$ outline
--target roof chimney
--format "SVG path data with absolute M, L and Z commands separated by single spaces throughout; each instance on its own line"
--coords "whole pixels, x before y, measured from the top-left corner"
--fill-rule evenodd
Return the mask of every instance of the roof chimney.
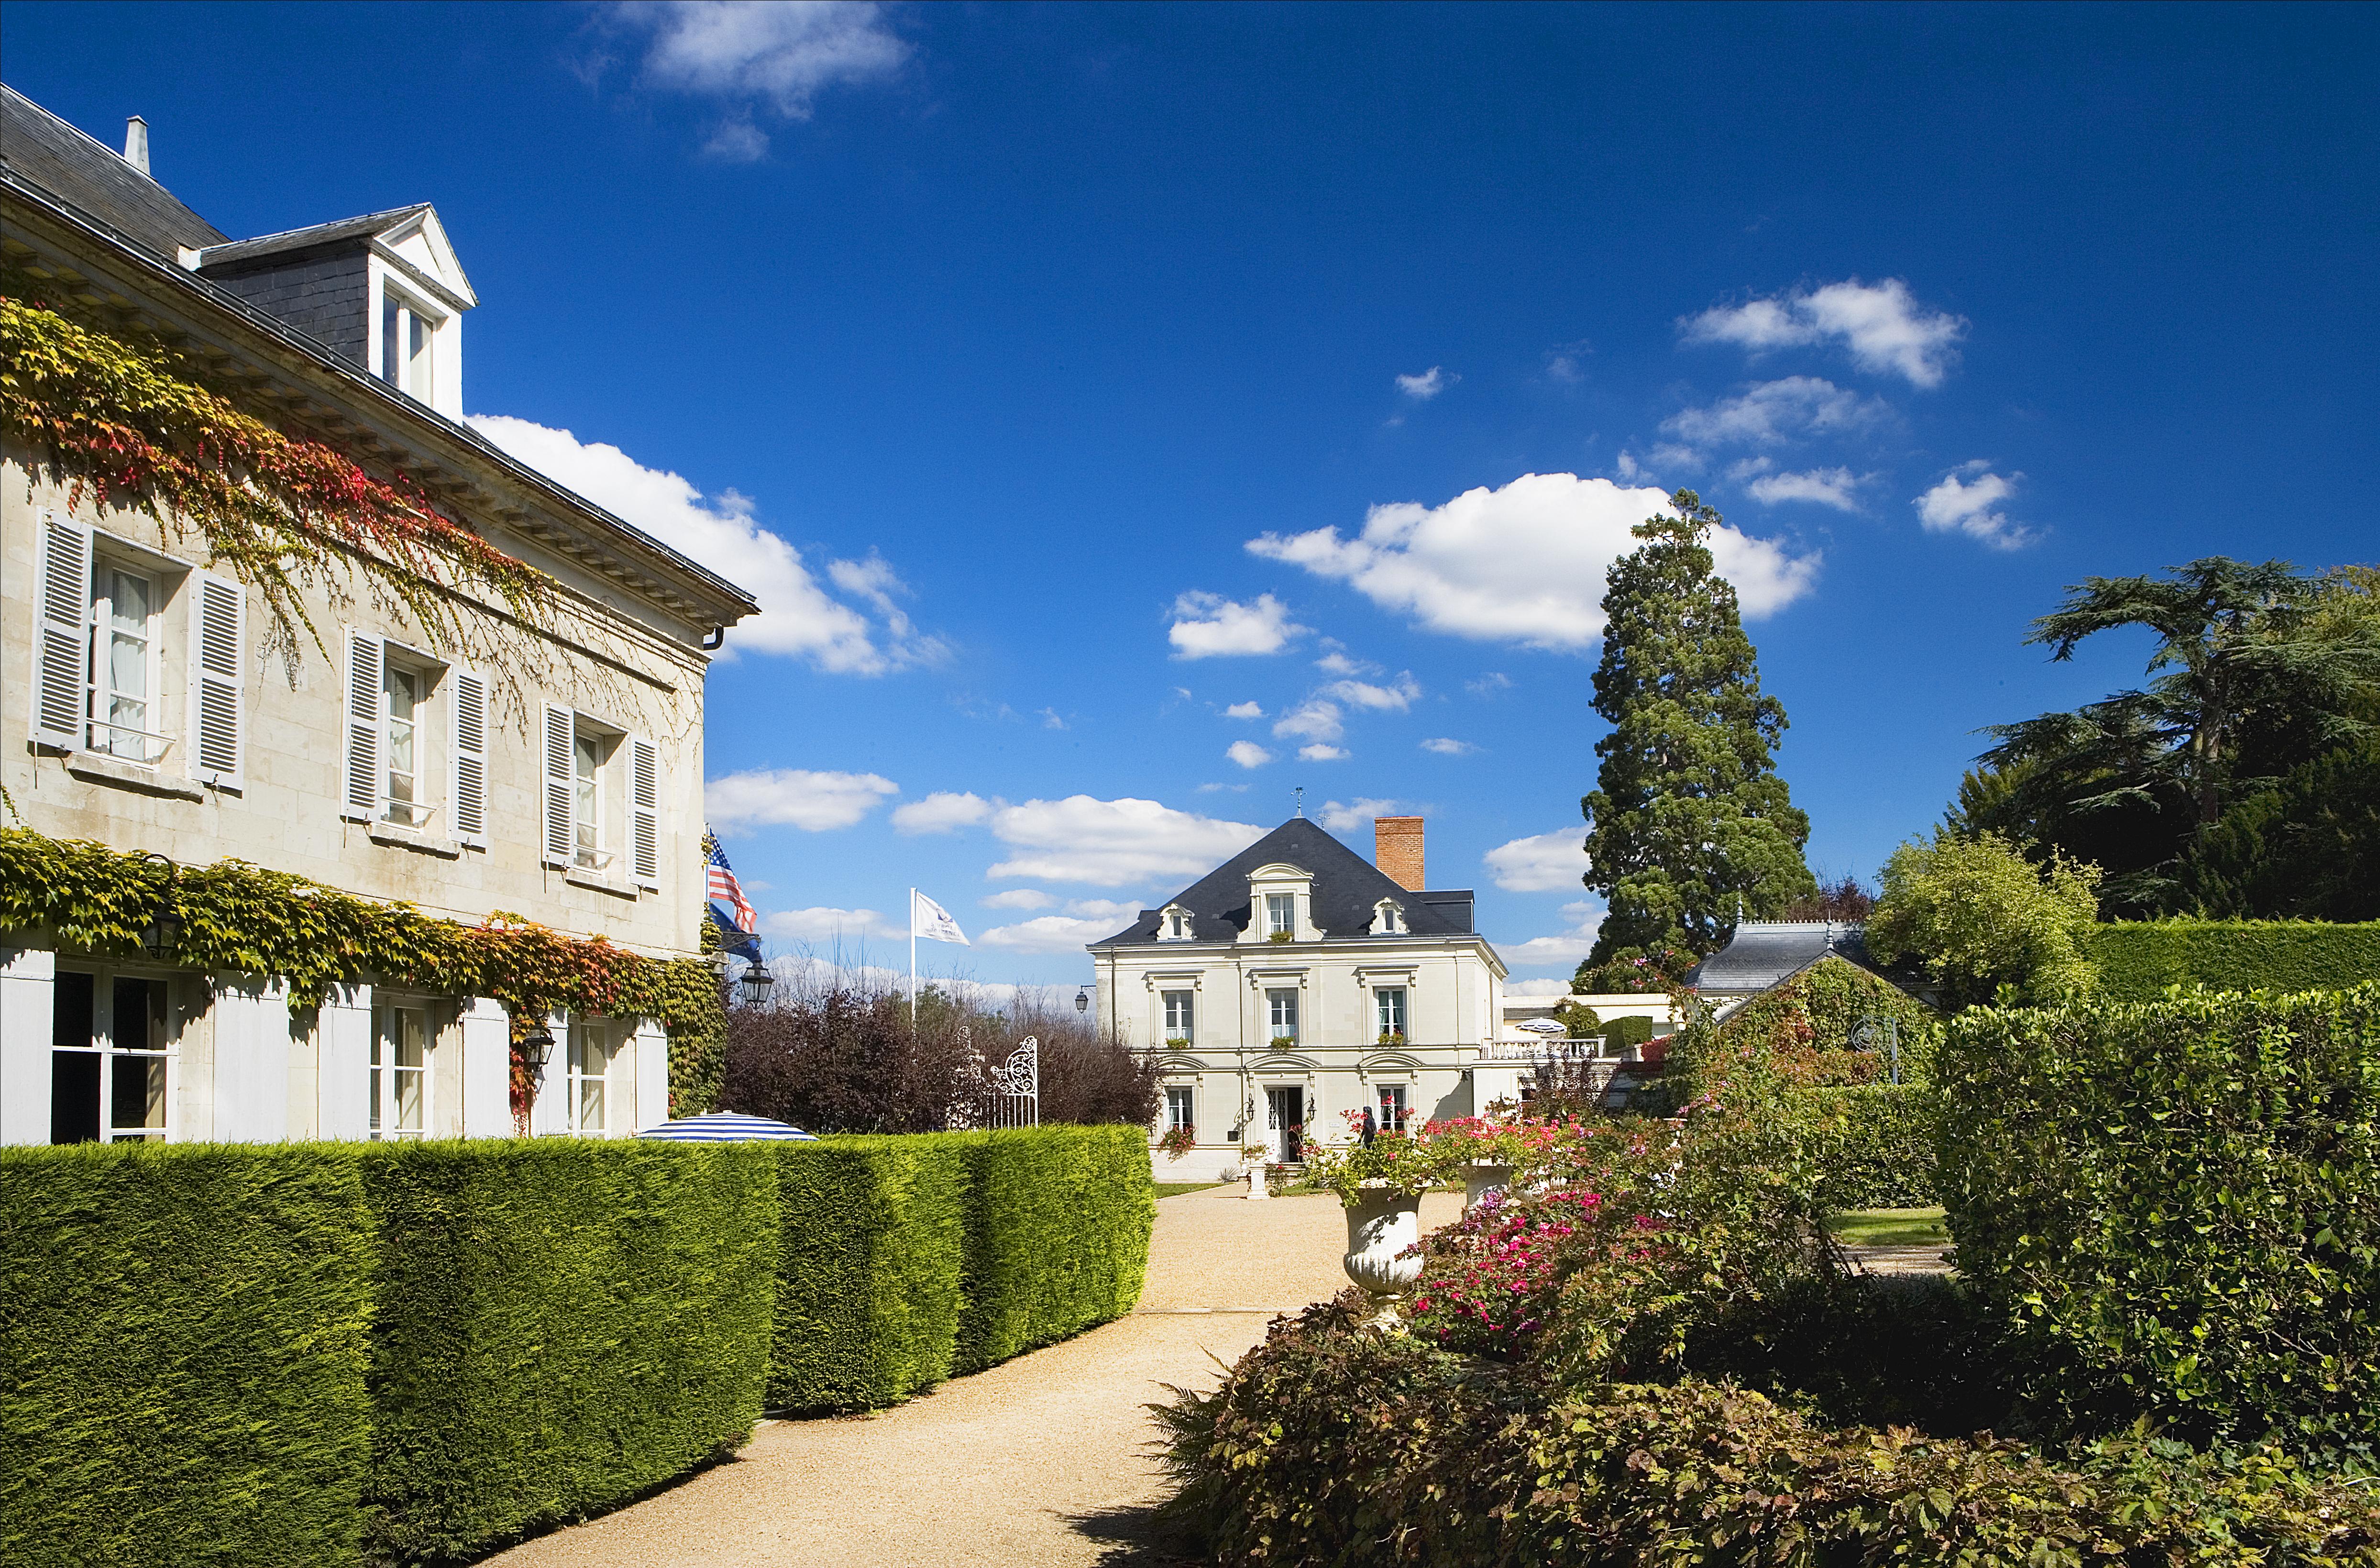
M 1421 816 L 1375 817 L 1375 862 L 1378 869 L 1409 892 L 1420 892 L 1424 887 L 1424 820 Z
M 144 117 L 136 115 L 128 118 L 123 158 L 145 176 L 151 173 L 148 126 Z

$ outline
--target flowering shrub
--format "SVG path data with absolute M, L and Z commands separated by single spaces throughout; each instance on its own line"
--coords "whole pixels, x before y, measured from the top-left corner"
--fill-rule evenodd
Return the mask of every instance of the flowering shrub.
M 1601 1218 L 1612 1210 L 1597 1193 L 1564 1191 L 1509 1201 L 1492 1193 L 1455 1224 L 1433 1233 L 1423 1249 L 1428 1261 L 1412 1305 L 1412 1328 L 1448 1348 L 1513 1360 L 1559 1301 L 1567 1272 L 1577 1264 L 1562 1254 L 1592 1250 Z
M 1178 1160 L 1194 1149 L 1196 1141 L 1195 1127 L 1187 1124 L 1170 1128 L 1159 1141 L 1158 1147 L 1167 1152 L 1172 1158 Z

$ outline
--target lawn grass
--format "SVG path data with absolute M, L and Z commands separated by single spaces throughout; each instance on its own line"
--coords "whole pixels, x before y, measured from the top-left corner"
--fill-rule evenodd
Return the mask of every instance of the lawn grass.
M 1850 1246 L 1900 1246 L 1947 1245 L 1950 1239 L 1946 1228 L 1944 1209 L 1931 1208 L 1850 1211 L 1830 1215 L 1825 1223 L 1836 1240 Z
M 1155 1194 L 1160 1199 L 1203 1190 L 1226 1184 L 1215 1183 L 1155 1183 Z

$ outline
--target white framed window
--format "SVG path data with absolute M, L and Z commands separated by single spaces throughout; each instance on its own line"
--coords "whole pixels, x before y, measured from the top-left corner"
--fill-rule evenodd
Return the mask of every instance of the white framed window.
M 1392 900 L 1384 900 L 1376 905 L 1376 915 L 1373 928 L 1375 934 L 1406 934 L 1408 928 L 1404 925 L 1402 908 Z
M 568 1131 L 580 1136 L 604 1136 L 610 1129 L 610 1078 L 613 1057 L 613 1025 L 604 1020 L 571 1021 L 565 1057 L 565 1121 Z
M 1376 990 L 1374 993 L 1378 1032 L 1384 1036 L 1393 1036 L 1402 1040 L 1406 1035 L 1407 991 L 1402 987 L 1385 987 Z
M 158 720 L 157 694 L 161 669 L 159 584 L 153 576 L 101 556 L 94 565 L 91 618 L 93 629 L 91 748 L 128 760 L 151 765 L 161 759 L 166 741 Z
M 1384 1130 L 1405 1131 L 1410 1112 L 1407 1100 L 1408 1086 L 1402 1083 L 1384 1083 L 1376 1085 L 1378 1100 L 1378 1116 L 1379 1126 Z
M 455 670 L 374 634 L 349 627 L 347 633 L 346 706 L 342 815 L 351 820 L 421 831 L 434 826 L 443 805 L 454 810 L 453 833 L 468 842 L 483 844 L 485 803 L 485 685 L 479 675 Z M 439 802 L 433 758 L 445 752 L 444 803 Z M 474 727 L 478 747 L 467 758 L 462 743 L 467 724 Z M 450 687 L 447 719 L 437 720 L 439 692 Z
M 443 319 L 397 290 L 384 287 L 382 298 L 381 334 L 382 377 L 387 383 L 424 403 L 433 402 L 435 335 Z
M 51 1143 L 165 1141 L 172 1136 L 172 1043 L 169 983 L 163 979 L 118 974 L 59 969 L 53 989 Z
M 1169 1132 L 1191 1130 L 1195 1127 L 1195 1091 L 1192 1086 L 1167 1086 L 1166 1090 L 1166 1127 Z
M 1195 918 L 1191 912 L 1177 906 L 1168 907 L 1160 916 L 1159 939 L 1168 941 L 1192 940 L 1195 932 Z
M 417 1140 L 424 1136 L 428 1118 L 430 1035 L 425 1009 L 419 1006 L 383 1005 L 375 1008 L 370 1063 L 369 1136 L 378 1140 Z
M 1299 991 L 1293 988 L 1268 990 L 1266 993 L 1270 1034 L 1273 1039 L 1286 1039 L 1293 1041 L 1299 1037 L 1298 1014 Z
M 1189 991 L 1167 991 L 1162 993 L 1165 1037 L 1169 1042 L 1187 1043 L 1195 1038 L 1194 992 Z
M 657 890 L 660 885 L 660 804 L 662 784 L 659 751 L 650 740 L 625 733 L 561 706 L 547 706 L 544 727 L 544 860 L 546 865 L 610 878 L 624 868 L 638 887 Z
M 1295 895 L 1288 893 L 1267 893 L 1265 899 L 1268 935 L 1293 935 L 1295 931 Z
M 383 671 L 382 724 L 385 781 L 382 795 L 382 817 L 397 826 L 427 827 L 430 812 L 422 765 L 427 737 L 423 724 L 433 678 L 429 673 L 390 661 Z
M 575 727 L 573 745 L 573 837 L 572 864 L 583 869 L 606 869 L 613 856 L 604 846 L 602 771 L 610 750 L 601 738 L 582 725 Z

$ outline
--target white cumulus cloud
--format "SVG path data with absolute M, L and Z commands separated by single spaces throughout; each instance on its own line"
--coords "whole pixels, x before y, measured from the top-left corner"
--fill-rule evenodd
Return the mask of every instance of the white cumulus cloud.
M 765 915 L 761 920 L 762 934 L 804 942 L 835 940 L 839 938 L 906 937 L 907 932 L 874 909 L 815 906 L 797 910 L 774 911 Z
M 1224 716 L 1236 720 L 1258 720 L 1264 718 L 1264 711 L 1258 703 L 1251 700 L 1232 704 L 1224 710 Z
M 1756 354 L 1776 348 L 1826 342 L 1845 344 L 1860 367 L 1875 373 L 1898 374 L 1920 388 L 1937 387 L 1957 358 L 1955 346 L 1969 325 L 1963 318 L 1919 306 L 1905 281 L 1894 277 L 1871 286 L 1855 279 L 1754 300 L 1736 307 L 1715 308 L 1679 323 L 1687 343 L 1730 343 Z
M 1405 711 L 1421 694 L 1421 689 L 1409 673 L 1402 673 L 1392 686 L 1382 686 L 1352 679 L 1342 679 L 1323 688 L 1326 695 L 1353 707 L 1380 711 Z
M 1055 897 L 1038 890 L 1019 888 L 1008 890 L 987 896 L 978 902 L 984 906 L 993 908 L 1033 909 L 1048 908 L 1059 902 Z
M 1451 737 L 1430 737 L 1419 742 L 1420 748 L 1437 755 L 1454 757 L 1471 755 L 1482 749 L 1476 744 Z
M 1033 800 L 999 808 L 992 818 L 992 831 L 1011 850 L 1010 857 L 989 868 L 990 877 L 1118 886 L 1153 881 L 1184 881 L 1206 873 L 1262 835 L 1263 830 L 1254 825 L 1205 817 L 1131 796 L 1107 800 L 1078 795 L 1057 800 Z
M 1998 506 L 2011 496 L 2021 474 L 2003 476 L 1990 471 L 1988 463 L 1978 460 L 1961 466 L 1913 501 L 1926 531 L 1963 533 L 2000 550 L 2016 550 L 2034 541 L 2038 531 L 2011 520 Z
M 1412 614 L 1427 628 L 1475 639 L 1571 650 L 1591 644 L 1603 631 L 1602 596 L 1609 565 L 1641 543 L 1629 531 L 1649 515 L 1669 507 L 1665 492 L 1558 473 L 1526 475 L 1497 490 L 1475 488 L 1437 507 L 1402 502 L 1372 507 L 1359 534 L 1349 539 L 1331 527 L 1286 537 L 1269 533 L 1248 542 L 1250 552 L 1348 583 L 1380 606 Z M 1792 556 L 1779 545 L 1722 525 L 1707 539 L 1719 572 L 1734 584 L 1745 615 L 1756 618 L 1777 611 L 1809 590 L 1816 577 L 1816 555 Z
M 1278 652 L 1294 638 L 1310 629 L 1289 621 L 1287 607 L 1269 593 L 1260 595 L 1254 604 L 1242 603 L 1212 593 L 1194 590 L 1178 595 L 1171 613 L 1174 620 L 1167 634 L 1178 659 L 1239 655 L 1267 655 Z
M 1564 905 L 1560 912 L 1572 923 L 1558 934 L 1535 938 L 1514 944 L 1498 944 L 1498 952 L 1513 966 L 1573 966 L 1585 958 L 1592 948 L 1604 913 L 1600 906 L 1586 900 Z
M 1247 740 L 1239 740 L 1227 747 L 1226 755 L 1231 761 L 1245 769 L 1254 769 L 1263 766 L 1272 760 L 1272 754 L 1260 745 Z
M 646 36 L 638 77 L 646 85 L 724 103 L 726 116 L 704 151 L 725 161 L 750 162 L 766 152 L 769 138 L 752 123 L 754 108 L 764 108 L 790 121 L 808 119 L 820 91 L 837 83 L 863 83 L 892 75 L 909 55 L 909 45 L 888 28 L 884 8 L 870 0 L 632 0 L 607 7 L 606 19 L 615 30 Z
M 705 809 L 709 822 L 722 833 L 735 833 L 761 826 L 789 825 L 815 833 L 855 826 L 885 797 L 898 793 L 898 784 L 877 774 L 801 770 L 760 770 L 734 773 L 711 780 L 705 785 Z
M 1360 797 L 1349 804 L 1334 800 L 1327 801 L 1316 813 L 1316 820 L 1326 831 L 1341 834 L 1354 830 L 1379 816 L 1396 814 L 1400 803 L 1393 799 Z
M 923 798 L 894 808 L 891 821 L 897 833 L 906 835 L 946 833 L 965 827 L 981 824 L 989 820 L 997 803 L 970 793 L 933 792 Z
M 1568 891 L 1580 887 L 1588 864 L 1584 848 L 1585 824 L 1512 841 L 1488 851 L 1484 858 L 1497 887 L 1514 892 Z
M 1435 398 L 1459 377 L 1451 376 L 1440 367 L 1433 366 L 1427 371 L 1416 374 L 1399 374 L 1394 378 L 1397 387 L 1404 395 L 1416 401 L 1426 401 Z
M 761 610 L 730 629 L 723 657 L 734 657 L 739 650 L 800 657 L 829 672 L 870 675 L 941 660 L 947 650 L 938 638 L 917 636 L 907 615 L 892 603 L 892 593 L 905 591 L 890 567 L 872 553 L 866 562 L 834 562 L 829 574 L 887 614 L 880 637 L 863 612 L 829 595 L 794 546 L 758 522 L 750 501 L 731 490 L 710 499 L 677 473 L 646 468 L 612 444 L 580 442 L 572 432 L 506 416 L 472 415 L 466 421 L 480 435 L 513 456 L 753 594 Z
M 1346 749 L 1338 746 L 1323 743 L 1314 743 L 1300 748 L 1297 754 L 1300 760 L 1309 761 L 1328 761 L 1343 760 L 1353 754 Z
M 1753 480 L 1748 488 L 1752 496 L 1765 504 L 1795 501 L 1812 502 L 1852 513 L 1860 509 L 1854 492 L 1864 480 L 1845 468 L 1840 468 L 1767 474 Z
M 1812 436 L 1845 434 L 1866 429 L 1888 417 L 1890 409 L 1877 398 L 1864 398 L 1820 377 L 1795 376 L 1754 384 L 1740 394 L 1706 407 L 1684 408 L 1663 422 L 1662 430 L 1685 441 L 1711 445 L 1775 446 Z M 1693 453 L 1670 453 L 1671 458 L 1692 460 Z
M 1342 711 L 1333 702 L 1318 698 L 1310 699 L 1290 710 L 1273 726 L 1274 735 L 1298 737 L 1318 742 L 1335 741 L 1344 735 Z

